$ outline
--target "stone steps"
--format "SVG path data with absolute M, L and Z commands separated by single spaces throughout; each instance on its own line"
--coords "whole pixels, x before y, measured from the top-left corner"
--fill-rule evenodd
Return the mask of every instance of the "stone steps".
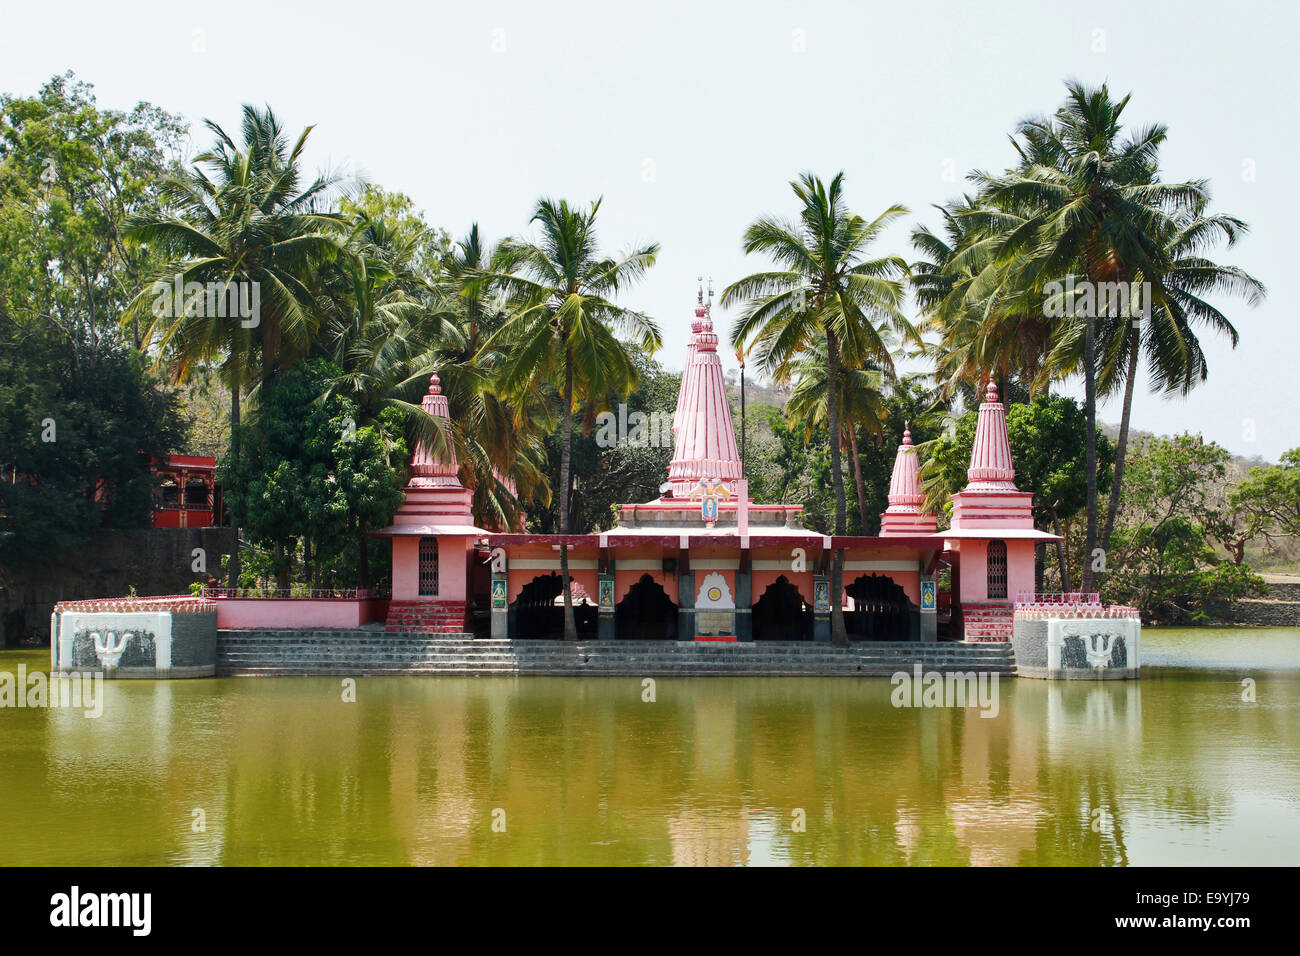
M 464 634 L 448 637 L 419 634 L 396 636 L 383 632 L 256 632 L 222 631 L 218 641 L 217 670 L 222 675 L 274 676 L 303 675 L 342 676 L 401 674 L 468 676 L 534 674 L 609 676 L 689 675 L 852 676 L 888 675 L 919 663 L 928 670 L 981 670 L 1013 674 L 1014 660 L 1009 644 L 862 642 L 843 650 L 824 643 L 789 642 L 721 643 L 620 641 L 598 642 L 520 641 L 477 639 Z
M 467 621 L 467 602 L 441 601 L 426 601 L 420 602 L 390 601 L 385 630 L 391 633 L 411 632 L 447 634 L 459 634 L 464 632 Z
M 964 641 L 976 643 L 992 643 L 1009 642 L 1013 631 L 1013 606 L 1009 604 L 976 603 L 961 605 L 963 635 Z

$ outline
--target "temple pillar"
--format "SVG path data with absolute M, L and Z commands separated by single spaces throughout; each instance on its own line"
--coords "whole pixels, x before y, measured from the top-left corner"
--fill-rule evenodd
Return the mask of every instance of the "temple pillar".
M 695 641 L 695 576 L 693 572 L 682 568 L 688 567 L 683 559 L 678 566 L 678 641 Z
M 747 556 L 742 561 L 736 576 L 735 603 L 735 633 L 739 642 L 753 642 L 752 587 L 752 575 Z
M 928 575 L 922 570 L 920 578 L 921 599 L 920 608 L 920 627 L 919 640 L 923 642 L 932 642 L 937 641 L 937 582 L 934 574 Z
M 504 571 L 492 573 L 491 579 L 490 616 L 491 627 L 490 632 L 491 639 L 506 639 L 514 636 L 509 633 L 509 623 L 510 617 L 508 603 L 508 574 Z
M 612 558 L 608 563 L 607 570 L 598 576 L 598 640 L 614 640 L 616 636 L 614 597 L 615 599 L 615 562 Z
M 816 641 L 827 641 L 831 640 L 830 623 L 830 578 L 824 574 L 814 574 L 814 627 L 813 636 Z
M 186 472 L 181 470 L 179 484 L 179 527 L 184 528 L 188 527 L 187 518 L 187 492 L 188 476 Z

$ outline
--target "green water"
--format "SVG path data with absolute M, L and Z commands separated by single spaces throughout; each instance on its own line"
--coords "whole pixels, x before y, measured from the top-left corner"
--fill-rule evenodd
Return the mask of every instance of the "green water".
M 106 683 L 103 715 L 95 720 L 69 709 L 0 709 L 0 864 L 137 865 L 192 864 L 1295 864 L 1300 861 L 1300 629 L 1146 630 L 1144 680 L 1095 684 L 1002 680 L 997 717 L 981 717 L 978 709 L 894 708 L 889 679 L 659 679 L 650 704 L 638 679 L 362 678 L 354 702 L 344 702 L 340 679 L 242 679 Z M 0 652 L 0 670 L 47 668 L 48 652 Z M 1241 679 L 1254 679 L 1256 701 L 1243 702 Z

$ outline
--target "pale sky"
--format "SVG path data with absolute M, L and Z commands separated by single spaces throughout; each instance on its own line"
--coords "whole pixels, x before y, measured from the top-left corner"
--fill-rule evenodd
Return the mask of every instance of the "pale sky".
M 95 86 L 99 106 L 126 109 L 143 99 L 183 115 L 195 125 L 197 148 L 209 143 L 198 121 L 210 117 L 235 132 L 241 103 L 269 103 L 292 131 L 313 123 L 309 165 L 353 167 L 375 183 L 411 196 L 432 222 L 459 236 L 476 220 L 488 238 L 521 232 L 535 199 L 544 194 L 585 202 L 603 194 L 600 229 L 606 250 L 658 240 L 663 254 L 642 285 L 624 301 L 650 313 L 665 331 L 664 365 L 680 369 L 699 275 L 713 276 L 716 289 L 766 264 L 739 249 L 743 228 L 761 213 L 794 214 L 788 182 L 806 168 L 827 179 L 843 168 L 850 207 L 870 219 L 894 202 L 914 211 L 883 237 L 877 250 L 914 258 L 906 237 L 917 220 L 938 227 L 934 205 L 963 192 L 970 168 L 1001 170 L 1013 160 L 1007 137 L 1018 119 L 1057 108 L 1068 76 L 1135 94 L 1124 119 L 1134 125 L 1163 120 L 1171 132 L 1163 153 L 1164 179 L 1209 178 L 1216 210 L 1246 219 L 1252 233 L 1215 259 L 1243 267 L 1270 287 L 1269 301 L 1253 311 L 1238 300 L 1220 301 L 1242 336 L 1237 350 L 1205 334 L 1211 377 L 1187 399 L 1153 397 L 1139 384 L 1134 427 L 1164 433 L 1199 431 L 1237 453 L 1269 458 L 1300 444 L 1300 416 L 1292 396 L 1298 352 L 1284 264 L 1294 259 L 1296 192 L 1292 178 L 1300 146 L 1295 119 L 1297 5 L 1284 2 L 911 3 L 496 3 L 232 3 L 6 3 L 0 35 L 0 91 L 29 96 L 51 75 L 70 69 Z M 1118 421 L 1118 402 L 1101 410 L 1103 420 Z

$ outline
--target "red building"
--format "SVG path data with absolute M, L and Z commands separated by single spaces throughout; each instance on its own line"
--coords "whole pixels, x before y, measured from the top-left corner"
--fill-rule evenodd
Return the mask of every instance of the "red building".
M 208 456 L 170 455 L 161 461 L 151 460 L 150 471 L 163 479 L 153 507 L 152 526 L 168 528 L 208 527 L 222 524 L 221 491 L 215 480 L 216 459 Z

